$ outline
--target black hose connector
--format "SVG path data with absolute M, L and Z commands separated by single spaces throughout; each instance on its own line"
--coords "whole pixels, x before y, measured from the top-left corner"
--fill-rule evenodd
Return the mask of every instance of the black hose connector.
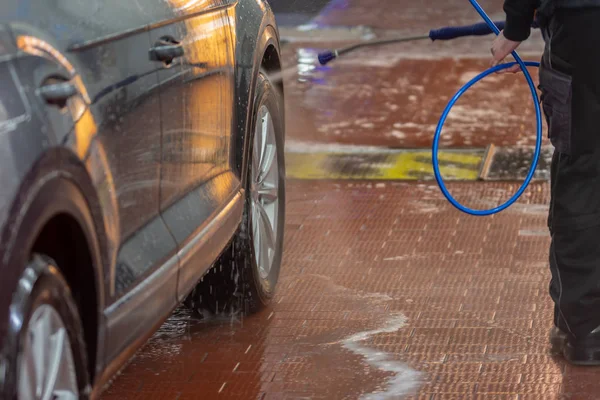
M 332 51 L 326 51 L 318 54 L 318 59 L 319 63 L 323 66 L 327 64 L 331 61 L 337 58 L 336 52 Z

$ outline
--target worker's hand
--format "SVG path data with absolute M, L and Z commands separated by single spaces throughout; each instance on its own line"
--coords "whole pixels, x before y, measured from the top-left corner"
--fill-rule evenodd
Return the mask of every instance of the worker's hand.
M 491 66 L 493 67 L 503 62 L 505 58 L 518 48 L 521 42 L 512 41 L 504 37 L 503 30 L 496 38 L 493 43 L 491 50 L 493 58 L 492 57 Z M 516 65 L 510 68 L 498 72 L 501 73 L 515 73 L 520 71 L 520 65 Z

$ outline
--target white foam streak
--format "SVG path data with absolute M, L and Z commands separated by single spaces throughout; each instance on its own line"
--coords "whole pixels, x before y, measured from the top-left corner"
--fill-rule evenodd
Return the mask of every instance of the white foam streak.
M 363 395 L 361 399 L 370 400 L 381 400 L 395 398 L 406 395 L 414 391 L 419 386 L 421 373 L 412 369 L 402 362 L 395 360 L 391 354 L 373 349 L 366 346 L 360 343 L 369 339 L 374 336 L 385 333 L 394 333 L 406 325 L 406 317 L 400 314 L 390 319 L 384 327 L 374 330 L 358 333 L 349 337 L 342 342 L 344 347 L 354 353 L 364 357 L 366 362 L 372 366 L 384 372 L 390 372 L 395 375 L 387 380 L 387 389 Z

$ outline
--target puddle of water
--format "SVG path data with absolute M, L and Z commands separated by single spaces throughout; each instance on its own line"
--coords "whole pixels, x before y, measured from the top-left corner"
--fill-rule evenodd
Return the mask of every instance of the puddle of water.
M 325 144 L 323 143 L 307 142 L 289 139 L 291 140 L 286 140 L 286 144 L 285 151 L 288 153 L 298 153 L 307 154 L 326 153 L 333 154 L 337 153 L 352 154 L 366 154 L 375 153 L 379 154 L 384 153 L 397 153 L 398 149 L 392 149 L 376 146 L 369 146 L 329 143 Z
M 321 42 L 325 41 L 329 42 L 346 41 L 362 41 L 374 39 L 375 35 L 370 28 L 361 26 L 351 27 L 328 27 L 320 28 L 314 24 L 305 24 L 292 29 L 283 27 L 279 29 L 280 35 L 284 41 L 291 42 Z
M 534 150 L 532 147 L 513 147 L 511 148 L 498 148 L 494 154 L 488 175 L 486 176 L 486 180 L 523 180 L 527 175 L 531 166 Z M 541 151 L 538 165 L 534 177 L 537 180 L 550 180 L 550 166 L 554 149 L 550 146 L 544 146 Z
M 528 215 L 532 215 L 545 216 L 548 214 L 549 206 L 546 204 L 520 204 L 518 203 L 513 205 L 507 210 L 513 212 L 517 212 Z
M 371 347 L 366 343 L 376 336 L 382 334 L 392 334 L 407 326 L 407 320 L 405 315 L 401 313 L 395 313 L 384 318 L 373 317 L 380 322 L 378 328 L 355 333 L 340 340 L 336 338 L 329 342 L 323 337 L 319 338 L 318 343 L 322 346 L 340 346 L 354 354 L 363 358 L 365 363 L 383 373 L 392 374 L 384 382 L 375 386 L 377 389 L 369 393 L 364 394 L 359 398 L 367 400 L 375 400 L 396 399 L 410 393 L 414 393 L 421 385 L 423 373 L 411 368 L 406 364 L 398 360 L 395 354 L 387 352 Z M 381 293 L 364 292 L 360 290 L 343 286 L 334 282 L 331 276 L 315 274 L 309 274 L 296 278 L 302 280 L 309 278 L 315 278 L 319 280 L 319 284 L 323 285 L 324 292 L 337 293 L 347 298 L 349 302 L 356 301 L 364 307 L 366 301 L 375 314 L 379 306 L 395 299 L 391 296 Z
M 321 66 L 318 60 L 318 55 L 321 50 L 312 48 L 301 48 L 297 50 L 297 60 L 298 82 L 310 82 L 318 84 L 324 84 L 325 75 L 327 71 L 331 70 L 332 66 Z
M 527 236 L 544 237 L 548 237 L 550 233 L 546 230 L 519 230 L 518 236 Z

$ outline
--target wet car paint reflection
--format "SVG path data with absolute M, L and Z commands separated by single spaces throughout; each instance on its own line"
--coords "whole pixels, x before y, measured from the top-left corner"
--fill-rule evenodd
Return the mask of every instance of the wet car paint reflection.
M 170 30 L 159 34 L 171 33 L 179 37 L 185 52 L 185 58 L 181 63 L 159 73 L 159 79 L 165 88 L 163 92 L 162 115 L 167 116 L 179 115 L 179 118 L 164 118 L 163 135 L 163 162 L 161 172 L 161 210 L 169 207 L 183 194 L 220 173 L 229 169 L 230 155 L 230 136 L 232 131 L 233 89 L 233 36 L 229 11 L 218 11 L 184 20 L 186 32 Z M 189 12 L 207 2 L 189 2 L 170 0 L 171 4 L 178 10 Z

